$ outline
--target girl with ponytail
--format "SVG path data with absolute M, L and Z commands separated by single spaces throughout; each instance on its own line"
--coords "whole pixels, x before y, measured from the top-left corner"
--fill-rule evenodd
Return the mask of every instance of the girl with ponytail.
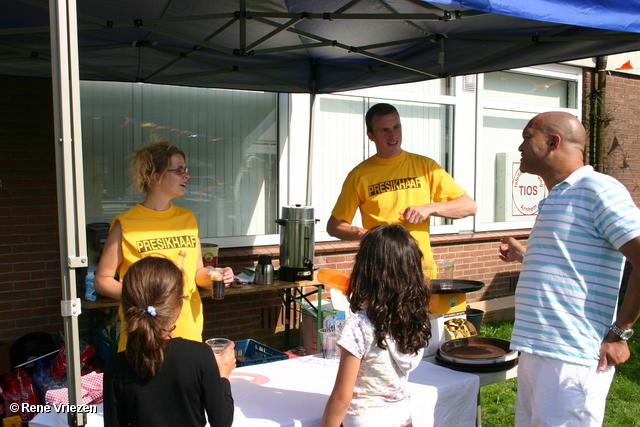
M 121 426 L 204 426 L 208 420 L 211 426 L 232 426 L 234 406 L 228 377 L 235 366 L 234 345 L 215 355 L 207 344 L 176 337 L 173 333 L 174 325 L 183 305 L 183 295 L 184 273 L 170 259 L 150 256 L 132 264 L 124 277 L 122 285 L 122 306 L 128 337 L 125 351 L 112 356 L 105 367 L 104 382 L 104 418 L 106 427 Z

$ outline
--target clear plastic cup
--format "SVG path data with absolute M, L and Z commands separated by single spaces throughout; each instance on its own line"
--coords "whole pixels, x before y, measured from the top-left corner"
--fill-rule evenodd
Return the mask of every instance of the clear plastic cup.
M 437 284 L 441 290 L 453 289 L 453 279 L 455 268 L 455 262 L 451 259 L 442 259 L 444 260 L 432 261 L 423 261 L 423 271 L 426 279 L 433 285 Z
M 320 329 L 321 336 L 322 342 L 322 347 L 323 355 L 325 359 L 334 360 L 340 360 L 340 350 L 337 344 L 339 337 L 340 333 L 333 329 Z
M 210 338 L 212 339 L 208 339 L 204 342 L 209 345 L 214 353 L 218 354 L 225 350 L 228 345 L 230 344 L 231 340 L 224 338 Z
M 223 280 L 223 274 L 224 272 L 222 268 L 214 268 L 211 273 L 212 287 L 212 298 L 218 300 L 224 299 L 225 293 L 225 286 Z
M 437 269 L 437 273 L 441 289 L 453 289 L 453 278 L 454 274 L 455 266 L 454 260 L 450 259 L 444 259 L 436 261 Z

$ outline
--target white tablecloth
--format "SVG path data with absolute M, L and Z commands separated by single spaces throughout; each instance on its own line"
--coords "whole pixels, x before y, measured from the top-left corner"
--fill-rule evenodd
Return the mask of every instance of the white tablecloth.
M 323 411 L 334 384 L 339 362 L 326 360 L 317 355 L 237 368 L 231 374 L 231 384 L 235 405 L 234 427 L 310 427 L 319 426 Z M 410 375 L 411 407 L 414 427 L 436 426 L 441 427 L 474 427 L 479 383 L 477 375 L 455 371 L 424 361 Z M 34 427 L 66 427 L 66 414 L 40 413 L 29 424 Z M 98 414 L 89 414 L 87 427 L 103 427 L 102 416 L 102 405 L 98 405 Z
M 231 385 L 235 403 L 234 427 L 304 426 L 311 427 L 319 425 L 325 406 L 334 384 L 338 366 L 338 361 L 328 361 L 317 356 L 309 356 L 301 358 L 244 367 L 235 369 L 231 376 Z M 475 425 L 479 381 L 476 375 L 455 371 L 423 361 L 417 369 L 410 374 L 411 407 L 414 426 L 462 427 Z
M 44 412 L 37 415 L 29 422 L 29 427 L 68 427 L 67 414 L 65 413 L 56 413 L 53 409 L 48 413 Z M 92 413 L 86 414 L 86 422 L 85 427 L 104 427 L 103 418 L 103 404 L 95 405 L 96 409 L 96 413 Z

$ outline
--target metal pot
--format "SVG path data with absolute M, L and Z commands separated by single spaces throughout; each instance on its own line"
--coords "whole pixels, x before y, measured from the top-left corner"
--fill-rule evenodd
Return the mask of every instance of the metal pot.
M 256 284 L 269 285 L 274 283 L 274 269 L 272 263 L 272 257 L 269 255 L 260 255 L 258 259 L 258 263 L 255 270 L 255 278 L 254 280 Z
M 280 280 L 288 281 L 309 280 L 313 280 L 313 263 L 315 251 L 315 223 L 320 220 L 313 218 L 314 212 L 312 207 L 298 205 L 282 207 L 282 218 L 275 221 L 280 227 L 280 252 L 279 259 L 280 263 L 279 276 Z

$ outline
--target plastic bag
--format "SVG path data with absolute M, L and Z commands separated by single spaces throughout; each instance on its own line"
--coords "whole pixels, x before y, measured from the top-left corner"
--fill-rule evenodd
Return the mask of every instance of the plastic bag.
M 81 368 L 86 366 L 91 359 L 95 353 L 95 348 L 94 346 L 83 341 L 80 341 L 80 362 Z M 59 374 L 66 373 L 66 366 L 67 368 L 66 359 L 66 348 L 64 343 L 60 349 L 54 361 L 54 372 L 61 373 Z
M 5 405 L 6 414 L 1 414 L 8 416 L 20 416 L 23 423 L 30 421 L 37 414 L 34 412 L 28 412 L 22 413 L 21 407 L 25 404 L 34 405 L 38 404 L 39 399 L 38 394 L 31 380 L 23 369 L 18 369 L 13 373 L 4 375 L 2 382 L 2 395 Z M 15 412 L 11 408 L 17 409 Z

